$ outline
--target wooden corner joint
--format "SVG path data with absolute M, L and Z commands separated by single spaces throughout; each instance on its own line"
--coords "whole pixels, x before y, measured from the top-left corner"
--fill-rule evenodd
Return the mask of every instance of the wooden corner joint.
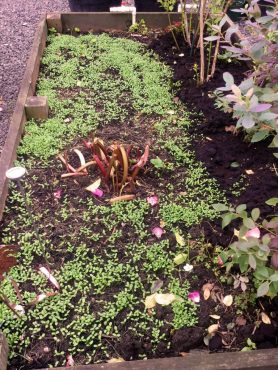
M 31 96 L 27 98 L 25 105 L 25 111 L 27 119 L 44 120 L 46 120 L 48 117 L 49 108 L 48 103 L 48 98 L 45 96 Z
M 52 14 L 47 14 L 46 20 L 47 22 L 48 29 L 55 28 L 58 33 L 62 33 L 63 27 L 62 28 L 62 23 L 61 14 L 57 13 L 50 13 Z
M 4 335 L 0 332 L 0 368 L 1 370 L 5 370 L 7 369 L 8 351 L 8 346 L 7 341 Z

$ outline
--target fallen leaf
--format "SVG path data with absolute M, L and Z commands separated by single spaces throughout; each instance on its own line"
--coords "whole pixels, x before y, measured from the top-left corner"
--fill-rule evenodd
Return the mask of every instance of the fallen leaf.
M 183 237 L 177 232 L 174 233 L 174 234 L 176 238 L 177 243 L 181 246 L 185 246 L 185 241 Z
M 156 302 L 155 298 L 156 294 L 155 292 L 154 294 L 150 295 L 145 298 L 145 308 L 148 309 L 154 308 L 156 306 Z
M 211 290 L 207 288 L 206 288 L 203 293 L 204 299 L 207 300 L 208 300 L 211 294 Z
M 210 283 L 207 283 L 203 285 L 202 288 L 203 292 L 205 289 L 209 289 L 210 291 L 214 288 L 214 284 Z
M 86 188 L 87 191 L 93 192 L 98 189 L 101 183 L 101 179 L 100 178 L 93 183 L 87 187 Z
M 218 331 L 219 327 L 219 324 L 214 324 L 210 326 L 209 325 L 208 330 L 207 328 L 209 334 L 212 334 Z
M 40 272 L 46 276 L 49 281 L 55 288 L 59 290 L 60 288 L 59 284 L 54 276 L 44 267 L 40 267 L 39 270 Z
M 45 298 L 56 295 L 58 293 L 54 292 L 47 292 L 49 293 L 44 293 L 37 295 L 35 299 L 28 304 L 33 305 L 34 305 L 44 300 Z
M 223 302 L 224 305 L 228 307 L 232 305 L 233 301 L 233 299 L 232 295 L 228 295 L 224 297 L 222 302 Z
M 246 174 L 251 175 L 255 174 L 254 173 L 254 171 L 250 169 L 251 170 L 246 169 L 248 170 L 245 170 Z
M 135 199 L 135 195 L 133 194 L 128 194 L 130 195 L 126 195 L 115 197 L 110 199 L 109 202 L 111 204 L 121 201 L 129 201 Z
M 205 336 L 203 340 L 205 345 L 208 346 L 209 346 L 209 342 L 212 337 L 212 336 L 213 335 L 209 334 Z
M 162 289 L 163 284 L 164 284 L 162 280 L 158 279 L 152 284 L 151 291 L 152 295 L 153 294 L 159 290 L 161 287 Z
M 125 362 L 125 360 L 124 359 L 120 357 L 121 358 L 112 358 L 106 362 L 110 363 L 116 363 Z
M 180 265 L 184 263 L 187 259 L 187 254 L 183 253 L 178 254 L 176 257 L 175 255 L 174 262 L 176 265 Z
M 262 312 L 261 314 L 262 320 L 263 323 L 267 324 L 271 324 L 271 321 L 269 317 L 266 313 Z
M 157 303 L 161 305 L 169 305 L 174 302 L 177 301 L 182 301 L 182 298 L 178 297 L 174 294 L 170 293 L 160 294 L 156 293 L 155 298 L 156 303 Z
M 218 315 L 209 315 L 210 317 L 216 320 L 219 320 L 220 318 L 220 316 Z

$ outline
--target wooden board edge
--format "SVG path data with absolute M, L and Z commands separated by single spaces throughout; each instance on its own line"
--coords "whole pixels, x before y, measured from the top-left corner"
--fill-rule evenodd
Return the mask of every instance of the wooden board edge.
M 269 349 L 267 350 L 258 350 L 246 352 L 229 352 L 209 354 L 199 353 L 190 353 L 184 357 L 177 357 L 157 359 L 130 361 L 122 362 L 111 364 L 105 363 L 94 365 L 76 365 L 70 368 L 73 370 L 158 370 L 156 369 L 163 370 L 278 370 L 278 349 Z M 64 368 L 53 368 L 53 370 L 63 370 Z
M 7 341 L 4 335 L 0 332 L 0 369 L 2 370 L 6 370 L 7 366 L 8 352 L 8 346 Z
M 27 97 L 34 94 L 38 75 L 39 74 L 40 62 L 45 46 L 47 37 L 47 29 L 46 18 L 44 15 L 40 21 L 37 28 L 30 54 L 22 81 L 15 108 L 11 120 L 7 136 L 0 159 L 0 219 L 2 219 L 4 209 L 8 190 L 8 182 L 5 174 L 8 168 L 11 167 L 16 157 L 16 151 L 26 122 L 25 109 L 25 104 Z

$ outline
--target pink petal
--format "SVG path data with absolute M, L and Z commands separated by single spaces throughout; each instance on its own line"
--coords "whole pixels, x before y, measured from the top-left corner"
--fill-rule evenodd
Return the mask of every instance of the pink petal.
M 101 189 L 98 188 L 93 191 L 92 192 L 93 195 L 100 198 L 102 197 L 104 193 Z
M 60 288 L 59 284 L 54 276 L 44 267 L 40 267 L 39 269 L 41 273 L 43 273 L 54 287 L 59 290 Z
M 199 303 L 200 301 L 200 293 L 197 291 L 192 291 L 194 292 L 190 292 L 188 295 L 188 299 L 194 302 L 195 303 Z
M 158 227 L 154 227 L 152 230 L 152 234 L 156 236 L 158 239 L 161 238 L 161 237 L 165 232 L 162 228 Z
M 151 206 L 155 206 L 158 202 L 158 197 L 156 196 L 149 196 L 151 197 L 147 197 L 147 201 Z
M 66 358 L 67 359 L 66 363 L 66 367 L 70 367 L 75 365 L 72 355 L 67 355 Z
M 62 195 L 62 190 L 61 189 L 57 189 L 53 194 L 56 199 L 60 199 Z
M 224 263 L 221 257 L 219 255 L 217 261 L 218 266 L 222 267 L 224 264 Z
M 260 237 L 260 231 L 258 227 L 256 227 L 248 231 L 245 235 L 245 237 L 251 237 L 259 239 Z

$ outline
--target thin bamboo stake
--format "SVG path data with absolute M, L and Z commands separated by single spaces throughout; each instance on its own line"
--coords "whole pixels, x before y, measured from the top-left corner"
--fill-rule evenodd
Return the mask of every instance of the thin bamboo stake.
M 186 11 L 186 0 L 181 0 L 182 18 L 183 27 L 182 28 L 185 40 L 186 40 L 189 45 L 190 47 L 191 45 L 190 31 L 189 28 L 188 19 Z
M 204 42 L 204 12 L 206 1 L 207 0 L 201 0 L 200 7 L 200 22 L 199 20 L 200 28 L 200 83 L 201 85 L 204 83 L 205 77 L 205 61 Z
M 211 73 L 207 75 L 207 80 L 208 82 L 210 78 L 213 78 L 216 70 L 217 59 L 220 47 L 220 43 L 221 31 L 220 29 L 218 33 L 219 38 L 216 43 L 215 49 L 212 66 L 211 71 Z M 223 12 L 222 16 L 224 17 L 226 14 L 229 8 L 233 1 L 234 0 L 228 0 L 223 10 Z
M 173 38 L 176 46 L 179 51 L 180 49 L 180 47 L 179 46 L 175 35 L 174 32 L 172 25 L 171 18 L 170 19 L 170 14 L 171 13 L 167 12 L 168 19 L 170 28 L 172 35 Z

